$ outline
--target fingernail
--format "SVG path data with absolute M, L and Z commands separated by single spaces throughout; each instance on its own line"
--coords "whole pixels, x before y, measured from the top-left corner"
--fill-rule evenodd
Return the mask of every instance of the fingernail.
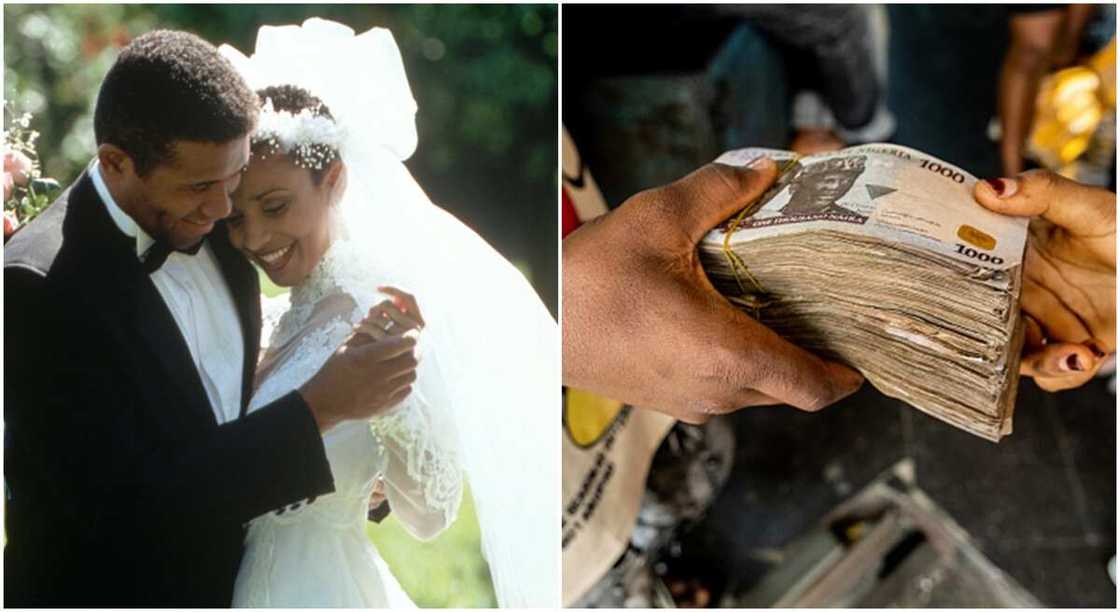
M 984 180 L 993 190 L 999 198 L 1005 198 L 1014 195 L 1017 191 L 1017 181 L 1012 179 L 998 178 Z
M 1065 358 L 1065 359 L 1061 361 L 1061 368 L 1065 371 L 1075 371 L 1079 372 L 1084 371 L 1084 368 L 1080 361 L 1079 357 L 1076 353 L 1072 353 Z

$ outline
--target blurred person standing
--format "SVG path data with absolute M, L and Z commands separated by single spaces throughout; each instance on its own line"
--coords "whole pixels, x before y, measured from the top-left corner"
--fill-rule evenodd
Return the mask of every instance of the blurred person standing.
M 720 6 L 716 11 L 740 15 L 759 28 L 782 53 L 787 77 L 793 93 L 790 110 L 793 135 L 789 148 L 803 155 L 840 149 L 848 145 L 884 141 L 893 135 L 895 120 L 886 106 L 886 58 L 888 31 L 886 9 L 880 5 L 853 5 L 801 7 L 756 5 L 741 7 Z
M 641 8 L 614 6 L 573 6 L 566 8 L 568 19 L 564 67 L 564 123 L 596 174 L 607 202 L 613 206 L 638 191 L 670 182 L 705 164 L 724 151 L 750 145 L 813 152 L 890 138 L 895 123 L 886 105 L 886 20 L 883 8 L 858 5 L 824 5 L 808 7 L 785 5 L 660 5 Z M 650 41 L 673 41 L 672 45 L 659 45 Z
M 1025 158 L 1066 177 L 1087 184 L 1115 188 L 1115 154 L 1116 142 L 1115 89 L 1116 75 L 1115 6 L 1070 5 L 1065 12 L 1064 27 L 1054 51 L 1052 64 L 1055 70 L 1041 79 L 1033 105 L 1029 135 L 1025 143 L 1005 140 L 1004 145 L 1019 145 L 1019 150 L 1014 152 L 1014 160 Z
M 1028 134 L 1039 81 L 1049 67 L 1064 24 L 1064 8 L 1060 5 L 986 5 L 890 5 L 889 76 L 888 106 L 899 122 L 893 141 L 955 162 L 974 174 L 983 176 L 1014 175 L 1022 169 L 1022 144 Z M 996 145 L 988 136 L 991 117 L 1001 117 L 1002 144 Z

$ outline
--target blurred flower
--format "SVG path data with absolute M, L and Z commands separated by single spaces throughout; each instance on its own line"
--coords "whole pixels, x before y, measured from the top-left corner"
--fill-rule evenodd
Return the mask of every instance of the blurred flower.
M 31 159 L 23 153 L 19 151 L 5 151 L 3 161 L 3 169 L 5 176 L 10 178 L 15 185 L 25 186 L 28 182 L 33 166 Z M 5 181 L 5 199 L 7 199 L 8 187 L 6 177 Z
M 19 226 L 19 222 L 14 212 L 10 210 L 5 210 L 3 214 L 3 232 L 5 237 L 12 235 Z M 6 172 L 4 176 L 8 176 Z
M 18 113 L 13 102 L 5 102 L 5 114 L 8 122 L 4 131 L 3 170 L 0 178 L 3 182 L 5 238 L 18 227 L 30 221 L 49 204 L 52 193 L 59 189 L 58 181 L 42 176 L 35 144 L 39 132 L 29 129 L 32 118 L 30 112 Z

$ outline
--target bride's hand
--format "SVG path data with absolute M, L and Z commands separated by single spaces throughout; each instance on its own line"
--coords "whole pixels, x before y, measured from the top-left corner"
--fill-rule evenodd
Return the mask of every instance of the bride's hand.
M 371 308 L 366 317 L 355 327 L 353 336 L 348 344 L 358 346 L 383 339 L 390 336 L 399 336 L 413 330 L 422 329 L 425 323 L 415 299 L 412 295 L 391 287 L 379 287 L 381 291 L 391 295 L 391 300 L 385 300 Z
M 414 296 L 406 292 L 390 286 L 382 286 L 377 289 L 382 292 L 390 295 L 394 306 L 403 314 L 414 320 L 418 325 L 418 329 L 422 329 L 426 324 L 423 318 L 416 300 Z

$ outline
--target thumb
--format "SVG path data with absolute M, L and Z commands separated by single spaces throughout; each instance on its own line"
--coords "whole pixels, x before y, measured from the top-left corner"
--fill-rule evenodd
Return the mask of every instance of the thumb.
M 803 411 L 814 412 L 834 403 L 858 390 L 865 380 L 860 373 L 841 363 L 825 360 L 784 340 L 777 350 L 773 351 L 767 365 L 767 376 L 759 381 L 757 390 Z
M 684 231 L 691 245 L 697 244 L 712 228 L 740 211 L 759 197 L 772 185 L 777 177 L 777 167 L 773 160 L 764 157 L 754 160 L 750 165 L 741 167 L 715 163 L 706 165 L 679 180 L 660 189 L 659 199 L 664 205 L 672 218 L 666 220 Z
M 839 363 L 825 360 L 793 344 L 742 312 L 735 309 L 729 316 L 734 325 L 723 327 L 729 331 L 724 335 L 723 346 L 730 348 L 721 352 L 734 358 L 721 370 L 730 373 L 729 379 L 739 382 L 741 387 L 750 389 L 805 411 L 817 411 L 857 391 L 865 380 L 858 371 Z
M 1077 236 L 1095 236 L 1115 233 L 1115 195 L 1106 190 L 1083 185 L 1047 170 L 1032 170 L 1020 174 L 1014 178 L 997 178 L 978 182 L 974 188 L 974 197 L 979 204 L 994 212 L 1010 216 L 1041 217 Z

